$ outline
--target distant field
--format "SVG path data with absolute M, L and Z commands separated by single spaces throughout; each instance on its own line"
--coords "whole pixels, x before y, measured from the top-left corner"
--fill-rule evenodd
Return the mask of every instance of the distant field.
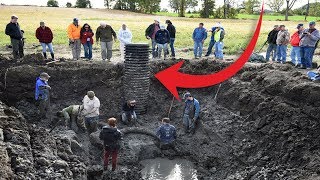
M 133 33 L 134 38 L 133 42 L 148 42 L 144 36 L 144 32 L 148 25 L 152 23 L 154 19 L 160 18 L 161 22 L 164 23 L 166 19 L 170 19 L 173 22 L 177 29 L 177 33 L 176 46 L 180 49 L 187 49 L 193 47 L 193 42 L 191 38 L 192 33 L 195 27 L 197 27 L 199 22 L 204 22 L 206 28 L 210 28 L 217 22 L 221 22 L 226 31 L 225 44 L 225 52 L 230 55 L 240 53 L 247 45 L 254 31 L 257 20 L 249 20 L 250 18 L 246 20 L 234 19 L 236 20 L 224 20 L 193 18 L 182 18 L 166 16 L 152 15 L 148 15 L 121 11 L 98 9 L 53 8 L 43 7 L 6 6 L 0 6 L 0 10 L 1 14 L 0 19 L 0 46 L 2 47 L 10 43 L 9 41 L 9 37 L 4 34 L 5 26 L 10 20 L 10 16 L 14 14 L 18 15 L 21 28 L 26 31 L 27 44 L 38 44 L 38 42 L 34 35 L 40 21 L 44 20 L 54 33 L 54 45 L 67 45 L 68 41 L 66 33 L 66 28 L 72 21 L 73 17 L 80 17 L 80 24 L 88 23 L 93 27 L 94 31 L 99 25 L 100 21 L 105 21 L 113 27 L 117 33 L 120 28 L 122 23 L 125 21 Z M 264 43 L 268 33 L 272 28 L 274 24 L 286 24 L 291 33 L 293 32 L 298 22 L 294 21 L 285 22 L 273 21 L 264 21 L 257 49 Z M 205 43 L 206 48 L 208 46 L 209 38 Z M 118 41 L 114 46 L 118 49 Z M 258 18 L 255 16 L 251 18 Z

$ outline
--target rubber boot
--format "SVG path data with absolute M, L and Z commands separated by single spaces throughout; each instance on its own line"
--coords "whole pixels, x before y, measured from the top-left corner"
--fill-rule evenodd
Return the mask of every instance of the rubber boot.
M 54 53 L 51 53 L 51 57 L 53 61 L 54 59 Z
M 43 55 L 45 59 L 47 59 L 47 55 L 46 52 L 43 52 Z

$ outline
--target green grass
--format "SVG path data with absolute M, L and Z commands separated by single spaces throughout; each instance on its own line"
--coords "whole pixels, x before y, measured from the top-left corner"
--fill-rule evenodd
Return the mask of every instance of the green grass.
M 176 27 L 177 31 L 177 36 L 175 46 L 179 49 L 189 49 L 193 47 L 193 41 L 191 37 L 194 29 L 201 22 L 205 23 L 205 28 L 209 29 L 218 22 L 221 22 L 226 31 L 225 42 L 225 52 L 228 54 L 240 54 L 244 48 L 245 49 L 254 32 L 257 21 L 257 16 L 252 17 L 254 20 L 247 18 L 249 16 L 243 16 L 247 20 L 233 19 L 215 19 L 187 18 L 171 17 L 175 14 L 171 13 L 165 14 L 167 16 L 141 14 L 122 11 L 95 9 L 58 8 L 13 6 L 0 6 L 0 10 L 1 14 L 0 19 L 0 46 L 2 46 L 10 44 L 10 39 L 4 32 L 6 24 L 8 23 L 12 14 L 17 14 L 19 17 L 19 22 L 22 28 L 26 32 L 25 36 L 27 39 L 27 45 L 37 45 L 38 41 L 35 37 L 35 31 L 39 24 L 40 21 L 44 20 L 49 27 L 53 30 L 54 36 L 53 44 L 67 47 L 68 43 L 68 40 L 66 32 L 67 26 L 71 23 L 73 18 L 76 17 L 80 18 L 80 24 L 89 23 L 95 32 L 101 21 L 105 21 L 114 28 L 117 33 L 124 21 L 133 33 L 133 43 L 151 43 L 144 36 L 145 29 L 156 19 L 160 18 L 161 23 L 164 23 L 166 19 L 170 19 Z M 280 24 L 280 21 L 264 21 L 262 26 L 259 40 L 257 44 L 257 49 L 259 49 L 265 41 L 268 33 L 275 24 Z M 289 30 L 290 33 L 293 33 L 298 22 L 294 21 L 289 21 L 287 22 L 281 22 L 281 24 L 285 24 Z M 208 47 L 210 37 L 210 33 L 208 38 L 203 46 Z M 119 48 L 119 42 L 114 44 L 114 48 Z M 263 18 L 268 20 L 268 15 Z

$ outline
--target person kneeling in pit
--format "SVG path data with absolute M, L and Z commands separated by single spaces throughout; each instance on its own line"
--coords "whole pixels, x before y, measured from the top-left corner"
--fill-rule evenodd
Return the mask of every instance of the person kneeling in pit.
M 172 148 L 173 149 L 175 149 L 175 146 L 174 146 L 176 138 L 177 138 L 176 132 L 176 128 L 172 125 L 170 123 L 170 119 L 168 118 L 163 118 L 162 121 L 162 125 L 157 129 L 156 134 L 159 139 L 160 143 L 160 149 L 164 150 Z
M 83 109 L 83 105 L 71 105 L 65 108 L 61 111 L 57 112 L 57 116 L 61 118 L 62 117 L 64 118 L 65 122 L 66 129 L 67 128 L 72 129 L 72 122 L 76 122 L 78 129 L 81 132 L 85 132 L 86 130 L 83 117 L 82 118 L 81 113 Z
M 122 122 L 126 125 L 128 125 L 130 123 L 135 125 L 137 120 L 137 116 L 134 109 L 135 109 L 136 101 L 134 100 L 130 100 L 128 101 L 123 105 L 122 110 L 123 111 L 122 114 Z
M 112 171 L 115 171 L 116 169 L 118 153 L 120 148 L 120 141 L 122 137 L 122 135 L 120 131 L 116 128 L 117 121 L 115 118 L 111 118 L 107 120 L 107 125 L 103 127 L 99 135 L 99 139 L 103 141 L 104 147 L 104 170 L 107 170 L 108 168 L 109 158 L 111 154 L 112 160 Z

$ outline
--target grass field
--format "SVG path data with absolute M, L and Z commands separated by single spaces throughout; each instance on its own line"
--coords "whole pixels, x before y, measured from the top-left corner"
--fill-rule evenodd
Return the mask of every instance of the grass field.
M 18 15 L 21 28 L 26 31 L 27 44 L 38 44 L 38 42 L 34 35 L 40 21 L 44 20 L 49 27 L 53 30 L 54 36 L 54 45 L 66 45 L 67 47 L 68 39 L 66 33 L 66 29 L 74 17 L 80 18 L 80 24 L 89 23 L 94 30 L 99 26 L 100 21 L 105 21 L 114 28 L 117 33 L 120 28 L 122 23 L 126 22 L 133 34 L 133 42 L 148 42 L 144 36 L 144 32 L 148 25 L 152 23 L 154 19 L 160 18 L 161 22 L 164 23 L 166 19 L 170 19 L 175 25 L 177 30 L 176 47 L 180 49 L 193 48 L 193 42 L 191 36 L 195 27 L 197 27 L 199 22 L 203 22 L 206 28 L 211 28 L 216 22 L 221 22 L 226 31 L 225 44 L 225 50 L 226 54 L 236 54 L 241 53 L 248 43 L 255 29 L 257 20 L 243 20 L 237 19 L 231 20 L 191 18 L 183 18 L 141 14 L 121 11 L 98 9 L 78 9 L 38 7 L 12 6 L 0 6 L 0 10 L 1 14 L 0 19 L 0 46 L 4 46 L 10 43 L 10 39 L 4 32 L 6 24 L 10 21 L 10 16 L 14 14 Z M 265 41 L 268 33 L 275 24 L 285 24 L 291 33 L 293 32 L 298 22 L 294 21 L 285 22 L 273 21 L 264 21 L 257 47 L 258 50 Z M 210 36 L 205 42 L 205 46 L 207 48 Z M 118 49 L 118 41 L 114 46 Z

